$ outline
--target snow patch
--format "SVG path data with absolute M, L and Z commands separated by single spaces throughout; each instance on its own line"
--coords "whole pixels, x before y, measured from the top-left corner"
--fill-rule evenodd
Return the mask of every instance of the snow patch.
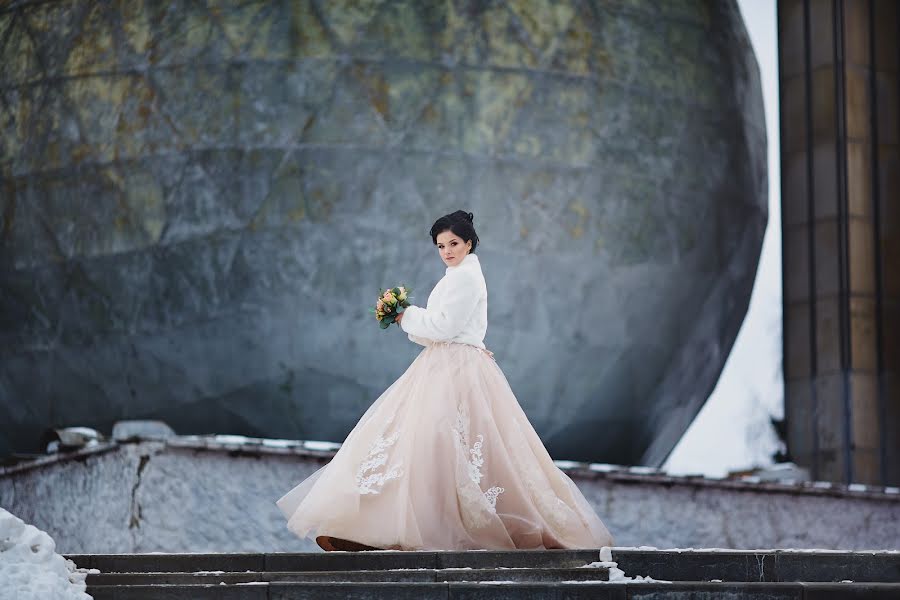
M 579 568 L 610 568 L 617 567 L 617 562 L 607 561 L 597 561 L 578 567 Z
M 327 451 L 338 450 L 342 444 L 332 442 L 318 441 L 310 441 L 308 440 L 303 442 L 303 447 L 309 450 Z
M 282 448 L 289 448 L 298 446 L 302 445 L 302 442 L 295 440 L 265 438 L 262 441 L 262 445 L 267 447 Z
M 245 436 L 235 435 L 218 434 L 214 436 L 214 441 L 227 444 L 247 444 L 251 443 L 251 440 Z
M 86 592 L 86 571 L 77 569 L 74 562 L 55 552 L 55 542 L 48 534 L 21 520 L 0 507 L 0 587 L 7 596 L 19 600 L 93 600 Z
M 604 463 L 590 463 L 588 468 L 592 471 L 599 472 L 610 472 L 622 470 L 621 466 Z
M 626 576 L 623 570 L 619 569 L 616 562 L 612 560 L 612 547 L 605 546 L 600 549 L 600 561 L 585 565 L 585 567 L 604 567 L 608 569 L 608 583 L 620 583 L 624 582 L 637 583 L 672 583 L 672 581 L 666 580 L 658 580 L 648 576 L 643 576 L 637 575 L 633 577 Z M 606 583 L 601 580 L 599 583 Z
M 553 461 L 558 468 L 563 469 L 573 469 L 583 467 L 585 463 L 574 462 L 576 461 L 562 460 Z
M 641 466 L 630 466 L 626 468 L 629 473 L 644 474 L 659 474 L 664 472 L 654 467 Z
M 616 567 L 609 569 L 609 583 L 620 583 L 624 582 L 629 583 L 672 583 L 672 581 L 655 579 L 649 576 L 643 576 L 637 575 L 633 577 L 626 576 L 622 570 Z

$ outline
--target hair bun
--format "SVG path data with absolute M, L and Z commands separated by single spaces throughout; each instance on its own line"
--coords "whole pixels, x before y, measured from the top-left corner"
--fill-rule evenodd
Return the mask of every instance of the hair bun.
M 474 223 L 474 217 L 473 213 L 460 210 L 454 212 L 445 216 L 452 221 Z

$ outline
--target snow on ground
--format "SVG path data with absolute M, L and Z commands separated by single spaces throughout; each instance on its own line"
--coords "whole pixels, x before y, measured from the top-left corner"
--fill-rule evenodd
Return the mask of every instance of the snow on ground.
M 86 571 L 77 571 L 74 562 L 55 552 L 56 544 L 48 534 L 23 521 L 0 507 L 0 587 L 5 597 L 21 600 L 89 600 L 93 598 L 85 592 Z
M 626 575 L 623 570 L 617 567 L 617 562 L 612 560 L 612 551 L 613 547 L 607 546 L 603 546 L 600 552 L 600 561 L 592 563 L 587 567 L 600 566 L 607 567 L 609 571 L 608 578 L 609 583 L 673 583 L 669 580 L 655 579 L 649 576 L 636 575 L 632 577 Z

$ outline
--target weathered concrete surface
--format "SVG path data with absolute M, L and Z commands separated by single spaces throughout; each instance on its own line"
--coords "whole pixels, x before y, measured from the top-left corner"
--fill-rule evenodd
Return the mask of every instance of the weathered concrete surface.
M 274 501 L 328 460 L 327 453 L 252 450 L 244 446 L 214 445 L 207 449 L 193 449 L 180 438 L 168 441 L 120 445 L 73 460 L 65 459 L 44 466 L 0 473 L 0 505 L 52 534 L 62 553 L 169 552 L 269 552 L 313 550 L 317 546 L 300 540 L 288 531 Z M 672 548 L 811 548 L 841 550 L 897 550 L 900 537 L 900 489 L 857 486 L 851 489 L 825 484 L 759 484 L 635 473 L 627 470 L 603 472 L 569 468 L 568 472 L 614 535 L 617 546 Z
M 0 451 L 35 449 L 43 426 L 79 424 L 106 430 L 119 418 L 164 418 L 180 433 L 224 432 L 261 436 L 342 440 L 363 411 L 406 367 L 418 349 L 395 331 L 379 331 L 367 310 L 378 287 L 402 281 L 416 288 L 419 303 L 444 271 L 426 233 L 436 216 L 461 207 L 474 212 L 491 300 L 487 341 L 554 457 L 659 466 L 711 392 L 746 312 L 766 220 L 766 143 L 758 68 L 734 1 L 517 1 L 485 3 L 423 1 L 169 2 L 11 2 L 0 8 L 0 412 Z

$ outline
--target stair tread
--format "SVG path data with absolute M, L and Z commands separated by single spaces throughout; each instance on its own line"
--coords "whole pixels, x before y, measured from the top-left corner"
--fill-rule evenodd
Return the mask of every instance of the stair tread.
M 170 572 L 106 573 L 88 575 L 87 581 L 89 585 L 108 585 L 139 584 L 145 582 L 186 584 L 190 583 L 250 581 L 308 581 L 338 582 L 347 581 L 437 581 L 492 580 L 508 578 L 516 580 L 608 580 L 608 568 L 595 568 L 538 569 L 528 568 L 480 569 L 414 569 L 343 571 L 229 572 L 209 571 L 177 573 Z
M 890 600 L 900 597 L 900 583 L 817 583 L 795 582 L 680 582 L 636 581 L 536 582 L 492 581 L 485 582 L 259 582 L 233 584 L 98 586 L 88 585 L 87 592 L 97 600 L 147 600 L 151 598 L 165 598 L 169 600 L 355 600 L 502 600 L 512 598 L 519 600 L 536 600 L 551 597 L 564 597 L 570 600 L 643 598 L 656 600 L 669 597 L 669 592 L 679 599 L 695 593 L 707 597 L 738 595 L 744 599 L 775 600 L 803 600 L 807 598 L 836 598 L 851 594 L 855 597 Z

